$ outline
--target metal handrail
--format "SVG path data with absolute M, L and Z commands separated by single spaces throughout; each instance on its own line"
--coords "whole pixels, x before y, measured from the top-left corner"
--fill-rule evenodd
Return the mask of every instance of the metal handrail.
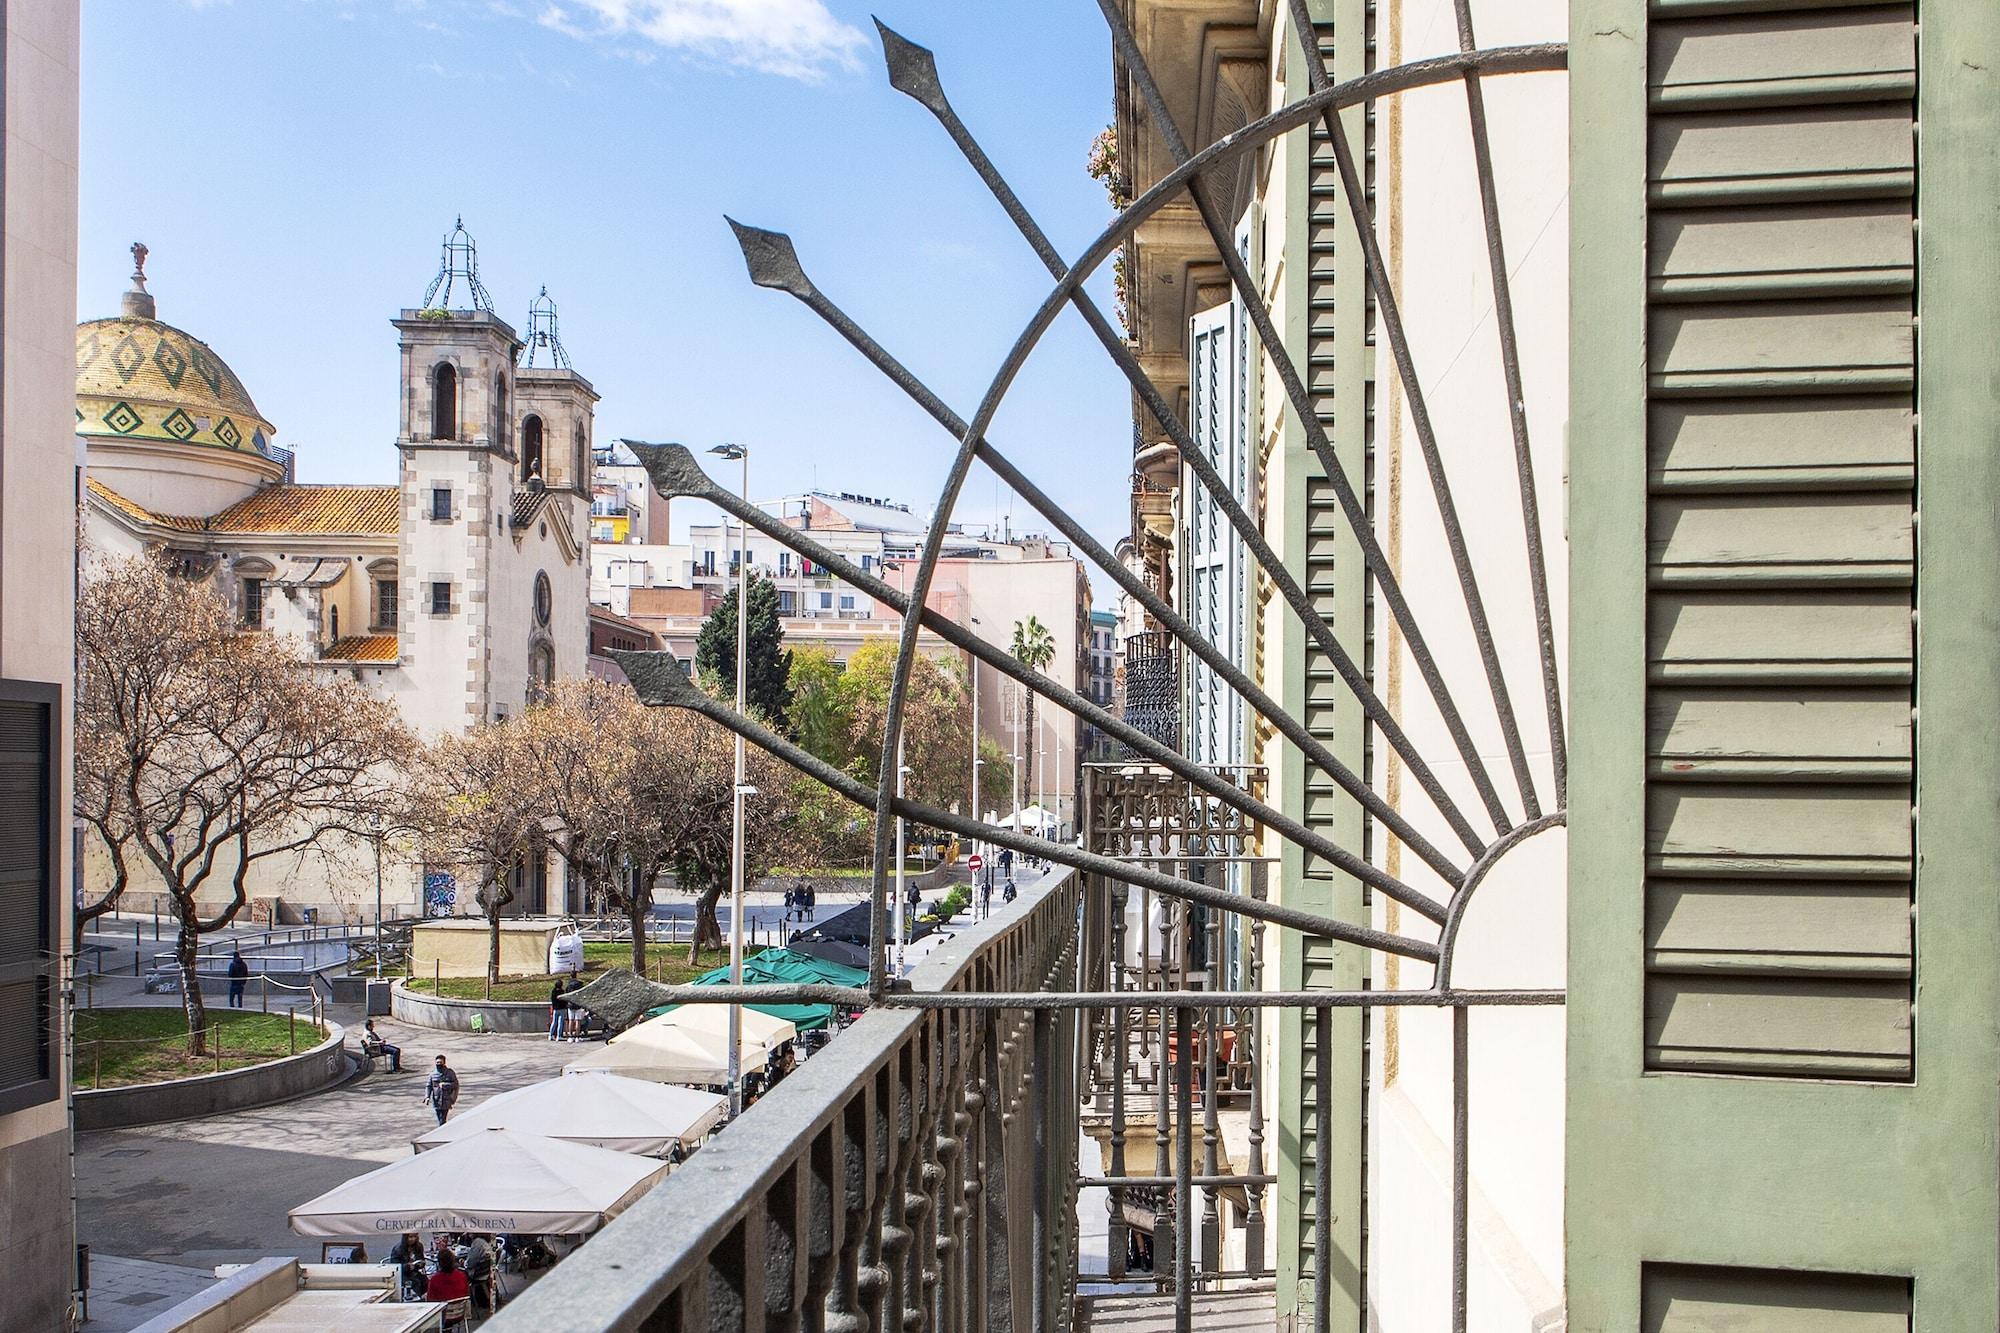
M 494 1330 L 590 1330 L 651 1324 L 687 1328 L 724 1326 L 727 1310 L 764 1310 L 756 1326 L 804 1325 L 807 1306 L 870 1314 L 873 1327 L 903 1327 L 902 1310 L 946 1307 L 945 1327 L 986 1327 L 989 1301 L 1019 1310 L 1013 1326 L 1026 1327 L 1030 1300 L 1053 1300 L 1047 1282 L 1064 1280 L 1041 1257 L 1030 1219 L 1052 1215 L 1028 1199 L 1046 1199 L 1075 1175 L 1075 1133 L 1058 1108 L 1074 1106 L 1074 1022 L 1066 1017 L 990 1010 L 879 1008 L 866 1013 L 616 1221 L 495 1317 Z M 1020 905 L 962 933 L 915 967 L 908 981 L 918 993 L 965 993 L 1012 987 L 1068 989 L 1076 959 L 1079 881 L 1065 870 L 1025 892 Z

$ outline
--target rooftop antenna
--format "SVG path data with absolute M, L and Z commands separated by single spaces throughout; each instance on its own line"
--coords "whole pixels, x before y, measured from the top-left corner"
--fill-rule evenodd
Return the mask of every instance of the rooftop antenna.
M 440 268 L 426 292 L 422 309 L 449 309 L 454 290 L 460 281 L 464 282 L 472 309 L 489 312 L 493 310 L 491 298 L 478 276 L 476 244 L 464 227 L 461 215 L 456 218 L 454 228 L 444 238 Z
M 535 366 L 538 349 L 546 349 L 551 367 L 557 369 L 570 369 L 570 360 L 560 340 L 558 326 L 558 308 L 548 295 L 546 285 L 542 285 L 537 297 L 531 302 L 526 337 L 526 353 L 522 365 L 530 368 Z

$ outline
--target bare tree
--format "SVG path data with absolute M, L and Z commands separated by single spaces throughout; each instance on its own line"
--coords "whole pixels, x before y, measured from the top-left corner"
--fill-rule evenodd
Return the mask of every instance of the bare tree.
M 516 900 L 510 875 L 523 856 L 544 854 L 547 836 L 535 786 L 525 773 L 522 740 L 514 721 L 485 723 L 462 735 L 442 735 L 420 752 L 408 789 L 404 817 L 417 834 L 427 864 L 451 866 L 476 883 L 474 898 L 487 920 L 489 935 L 487 974 L 489 982 L 499 980 L 500 924 L 504 910 Z
M 76 812 L 104 843 L 111 868 L 111 884 L 85 911 L 92 917 L 110 909 L 140 867 L 149 867 L 163 889 L 177 926 L 176 946 L 191 1053 L 205 1054 L 205 1007 L 195 973 L 200 937 L 230 925 L 247 903 L 250 874 L 264 860 L 328 853 L 337 833 L 366 837 L 369 819 L 393 810 L 410 741 L 393 707 L 351 682 L 305 663 L 291 638 L 238 631 L 227 606 L 209 586 L 178 577 L 161 560 L 137 557 L 98 562 L 82 583 L 77 606 Z
M 589 679 L 561 682 L 513 723 L 515 766 L 528 806 L 547 817 L 550 843 L 594 898 L 625 916 L 631 927 L 634 971 L 645 968 L 645 928 L 659 876 L 671 869 L 681 887 L 697 895 L 694 950 L 721 945 L 715 907 L 728 881 L 732 837 L 733 739 L 724 729 L 684 710 L 646 707 L 628 688 Z M 796 776 L 753 748 L 750 779 L 759 792 L 745 801 L 746 875 L 758 879 L 795 848 Z
M 592 900 L 622 913 L 631 926 L 634 971 L 644 971 L 645 926 L 652 902 L 652 878 L 635 875 L 634 855 L 644 856 L 642 829 L 647 820 L 647 806 L 663 796 L 645 785 L 662 765 L 648 762 L 642 735 L 648 713 L 628 688 L 585 677 L 556 683 L 543 701 L 526 711 L 515 725 L 520 778 L 534 807 L 549 819 L 550 843 Z

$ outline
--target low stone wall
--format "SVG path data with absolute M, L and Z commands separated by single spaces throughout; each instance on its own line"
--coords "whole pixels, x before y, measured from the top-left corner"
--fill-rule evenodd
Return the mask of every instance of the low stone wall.
M 412 991 L 401 979 L 391 987 L 391 1016 L 397 1021 L 415 1026 L 452 1031 L 473 1031 L 472 1019 L 475 1012 L 482 1016 L 484 1029 L 489 1032 L 515 1034 L 545 1034 L 549 1026 L 549 1009 L 546 1000 L 520 1001 L 463 1000 L 437 997 Z
M 342 1026 L 328 1021 L 326 1038 L 310 1049 L 263 1064 L 163 1082 L 74 1092 L 76 1130 L 118 1129 L 211 1115 L 268 1104 L 322 1091 L 345 1080 L 352 1071 Z

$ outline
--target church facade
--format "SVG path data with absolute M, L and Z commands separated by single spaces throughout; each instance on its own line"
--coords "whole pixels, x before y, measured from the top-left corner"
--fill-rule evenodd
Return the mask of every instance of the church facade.
M 426 738 L 514 716 L 555 679 L 585 675 L 588 655 L 589 516 L 595 389 L 567 363 L 546 291 L 533 304 L 525 338 L 495 312 L 478 275 L 474 245 L 461 226 L 446 238 L 441 269 L 422 302 L 392 319 L 400 344 L 397 480 L 391 485 L 298 484 L 290 456 L 238 377 L 204 341 L 160 319 L 143 275 L 144 247 L 119 315 L 77 326 L 76 417 L 86 469 L 85 539 L 98 556 L 162 553 L 218 589 L 247 631 L 294 635 L 312 666 L 350 675 L 395 703 L 413 729 Z M 324 920 L 372 918 L 375 888 L 372 843 L 266 866 L 251 894 L 259 918 L 290 919 L 309 906 Z M 386 912 L 410 912 L 426 896 L 434 910 L 477 911 L 444 874 L 426 875 L 419 853 L 390 847 L 385 872 Z M 563 910 L 546 865 L 522 873 L 520 910 Z M 136 884 L 126 907 L 144 911 L 145 886 Z

